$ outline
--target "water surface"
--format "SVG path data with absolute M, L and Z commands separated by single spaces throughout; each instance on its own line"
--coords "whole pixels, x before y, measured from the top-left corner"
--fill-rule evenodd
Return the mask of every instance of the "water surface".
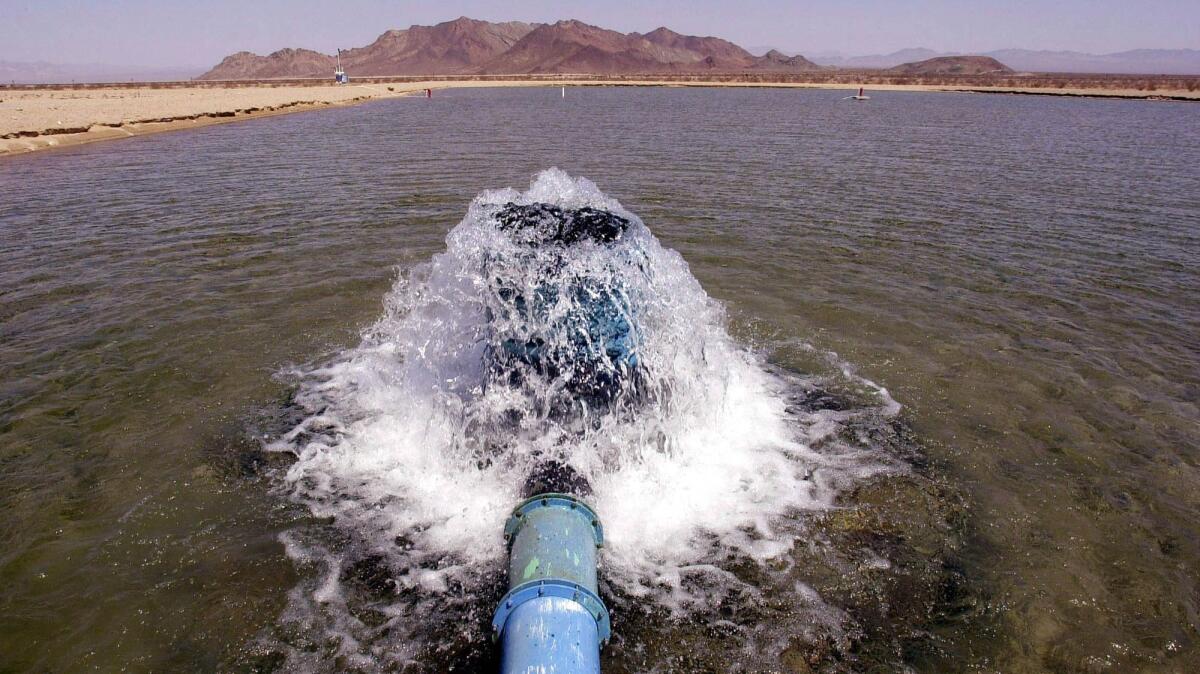
M 328 361 L 360 344 L 360 330 L 375 324 L 398 273 L 430 261 L 481 189 L 525 185 L 550 165 L 588 178 L 642 219 L 663 245 L 679 251 L 706 292 L 727 307 L 727 329 L 749 354 L 804 381 L 814 394 L 791 393 L 795 409 L 870 412 L 846 371 L 880 384 L 904 407 L 898 416 L 847 422 L 839 432 L 898 466 L 894 475 L 840 486 L 836 509 L 796 516 L 805 538 L 773 565 L 713 560 L 759 596 L 720 596 L 656 635 L 654 611 L 607 587 L 620 637 L 606 654 L 610 671 L 863 670 L 909 664 L 919 671 L 1186 671 L 1200 649 L 1198 406 L 1200 402 L 1200 214 L 1200 120 L 1188 104 L 882 92 L 857 105 L 833 91 L 628 89 L 456 91 L 17 157 L 0 162 L 0 607 L 0 664 L 14 670 L 268 668 L 284 662 L 311 669 L 381 666 L 402 643 L 376 629 L 395 599 L 379 592 L 378 565 L 352 565 L 333 575 L 346 587 L 344 612 L 314 599 L 329 561 L 289 558 L 281 541 L 309 540 L 351 557 L 359 544 L 291 498 L 278 476 L 287 459 L 261 451 L 263 437 L 289 427 L 297 382 L 285 373 Z M 461 635 L 441 634 L 453 648 L 413 650 L 430 671 L 486 661 L 486 648 Z M 349 661 L 336 627 L 352 615 L 361 647 Z

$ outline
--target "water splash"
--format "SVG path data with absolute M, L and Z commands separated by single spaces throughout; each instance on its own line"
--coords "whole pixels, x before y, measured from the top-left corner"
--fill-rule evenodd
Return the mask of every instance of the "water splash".
M 399 279 L 385 301 L 385 313 L 364 335 L 361 343 L 324 366 L 295 372 L 301 383 L 295 399 L 308 416 L 271 447 L 296 454 L 285 481 L 294 497 L 347 533 L 355 558 L 376 560 L 395 599 L 385 602 L 389 626 L 409 625 L 412 616 L 465 610 L 447 606 L 469 589 L 494 580 L 504 556 L 501 525 L 533 471 L 549 462 L 568 467 L 587 482 L 608 534 L 602 572 L 610 588 L 627 596 L 648 598 L 677 613 L 700 609 L 718 587 L 739 582 L 713 562 L 733 555 L 763 561 L 783 555 L 801 533 L 793 514 L 830 507 L 841 483 L 883 469 L 877 459 L 857 450 L 812 449 L 845 423 L 848 412 L 798 411 L 787 402 L 798 380 L 773 370 L 728 336 L 722 306 L 708 297 L 679 254 L 662 246 L 640 219 L 588 182 L 552 168 L 539 174 L 525 193 L 510 189 L 482 193 L 447 238 L 447 251 Z M 605 211 L 624 223 L 618 236 L 573 239 L 569 245 L 531 245 L 530 238 L 562 234 L 517 231 L 505 226 L 505 212 L 515 208 Z M 580 343 L 597 300 L 619 315 L 621 349 Z M 601 398 L 580 391 L 581 373 L 563 364 L 562 354 L 579 354 L 590 372 L 610 372 L 613 390 Z M 305 601 L 335 611 L 341 551 L 325 560 L 324 580 Z M 290 554 L 299 561 L 315 556 L 296 535 L 288 539 Z M 527 355 L 526 345 L 560 356 L 552 368 Z M 361 635 L 342 625 L 342 648 L 357 652 Z M 520 376 L 497 374 L 497 363 Z M 895 405 L 882 391 L 885 409 Z

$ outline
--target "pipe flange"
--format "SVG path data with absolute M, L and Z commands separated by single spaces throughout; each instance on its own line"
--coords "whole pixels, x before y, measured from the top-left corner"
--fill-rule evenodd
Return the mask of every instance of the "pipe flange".
M 492 621 L 493 633 L 493 640 L 498 642 L 510 614 L 523 603 L 541 597 L 556 597 L 572 600 L 584 608 L 596 621 L 599 639 L 602 644 L 607 644 L 611 636 L 610 615 L 603 601 L 596 594 L 579 584 L 559 579 L 546 579 L 526 582 L 511 589 L 503 598 L 498 605 Z
M 537 509 L 547 507 L 555 507 L 578 511 L 589 520 L 592 528 L 596 547 L 602 547 L 604 541 L 603 528 L 599 518 L 593 509 L 581 500 L 569 494 L 555 493 L 546 493 L 528 498 L 515 507 L 504 528 L 504 537 L 506 542 L 510 547 L 525 520 L 527 514 Z

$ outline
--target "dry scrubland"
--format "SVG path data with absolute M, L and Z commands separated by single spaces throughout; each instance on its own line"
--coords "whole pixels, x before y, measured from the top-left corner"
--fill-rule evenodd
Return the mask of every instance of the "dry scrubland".
M 427 88 L 510 86 L 745 86 L 844 88 L 865 86 L 878 90 L 965 91 L 971 92 L 1200 100 L 1200 77 L 1087 75 L 937 76 L 912 77 L 888 75 L 878 71 L 831 71 L 804 75 L 756 74 L 649 76 L 492 76 L 425 78 L 362 78 L 347 86 L 330 85 L 326 80 L 282 80 L 247 82 L 195 82 L 106 85 L 0 86 L 0 155 L 30 151 L 312 109 L 411 94 Z

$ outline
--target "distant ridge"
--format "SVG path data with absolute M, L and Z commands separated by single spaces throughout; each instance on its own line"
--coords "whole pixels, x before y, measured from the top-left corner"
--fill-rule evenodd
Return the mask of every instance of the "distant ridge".
M 609 74 L 771 71 L 802 71 L 820 68 L 801 56 L 788 57 L 776 52 L 759 58 L 734 43 L 719 38 L 682 35 L 662 26 L 647 34 L 623 33 L 568 19 L 551 24 L 494 23 L 462 17 L 432 26 L 415 26 L 402 30 L 388 30 L 368 46 L 342 51 L 342 64 L 350 76 L 567 73 Z M 244 51 L 232 55 L 196 79 L 223 80 L 331 76 L 336 57 L 305 49 L 283 49 L 263 57 Z
M 1013 73 L 1012 69 L 992 57 L 984 56 L 942 56 L 911 63 L 907 63 L 888 69 L 886 73 L 905 75 L 976 75 Z
M 979 53 L 979 55 L 992 57 L 1019 71 L 1038 72 L 1186 75 L 1200 75 L 1200 49 L 1141 49 L 1105 54 L 1092 54 L 1079 52 L 1017 49 L 1003 49 Z M 818 64 L 842 68 L 869 69 L 891 68 L 903 64 L 943 56 L 961 56 L 961 52 L 941 52 L 924 48 L 911 48 L 885 54 L 850 57 L 831 54 L 818 55 L 812 58 Z
M 814 57 L 814 61 L 821 64 L 840 68 L 861 69 L 877 69 L 894 67 L 905 63 L 916 62 L 942 56 L 956 56 L 962 54 L 955 52 L 940 52 L 925 48 L 908 48 L 885 54 L 878 54 L 861 56 L 847 57 L 828 55 L 821 55 Z
M 151 67 L 124 65 L 0 61 L 0 84 L 57 84 L 99 82 L 131 82 L 187 80 L 203 71 L 203 67 Z
M 814 70 L 821 69 L 822 67 L 800 55 L 789 56 L 777 50 L 772 49 L 765 54 L 760 60 L 759 67 L 767 69 L 780 70 L 789 70 L 793 69 L 806 70 Z
M 207 76 L 214 72 L 220 72 L 223 76 L 217 79 L 270 78 L 293 77 L 313 77 L 326 76 L 335 68 L 335 58 L 312 50 L 287 48 L 274 52 L 267 56 L 260 56 L 247 51 L 241 51 L 226 57 L 212 70 L 196 79 L 214 79 Z
M 1200 49 L 1140 49 L 1099 55 L 1068 51 L 1041 51 L 1018 49 L 1005 49 L 985 53 L 1020 71 L 1129 74 L 1200 75 Z

